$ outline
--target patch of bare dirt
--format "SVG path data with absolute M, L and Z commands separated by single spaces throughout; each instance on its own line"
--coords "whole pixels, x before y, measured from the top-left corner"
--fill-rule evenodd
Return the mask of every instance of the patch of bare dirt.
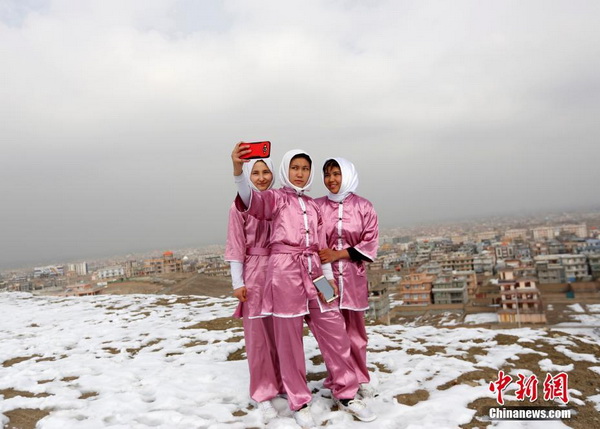
M 228 317 L 223 318 L 218 318 L 210 320 L 199 322 L 193 325 L 187 326 L 181 329 L 195 329 L 218 330 L 224 330 L 235 327 L 242 327 L 242 320 Z
M 324 380 L 327 376 L 328 375 L 327 371 L 322 371 L 324 372 L 310 372 L 306 374 L 306 377 L 307 381 L 317 381 Z
M 2 363 L 3 367 L 10 367 L 19 363 L 35 358 L 39 357 L 40 358 L 43 356 L 39 355 L 32 355 L 30 356 L 26 356 L 13 358 L 5 361 Z
M 426 390 L 419 390 L 406 394 L 400 394 L 395 396 L 396 400 L 401 404 L 411 406 L 413 406 L 422 401 L 425 401 L 429 399 L 429 392 Z
M 445 347 L 439 346 L 428 346 L 427 345 L 426 350 L 419 350 L 411 348 L 406 350 L 406 353 L 410 355 L 421 355 L 432 356 L 438 354 L 444 354 L 445 352 Z
M 8 389 L 0 390 L 0 395 L 4 396 L 4 399 L 10 399 L 19 396 L 29 398 L 41 398 L 51 396 L 51 395 L 47 393 L 43 393 L 35 394 L 31 392 L 25 391 L 21 391 L 10 388 Z
M 496 336 L 492 339 L 499 345 L 512 345 L 517 343 L 519 339 L 519 337 L 511 335 L 501 334 L 496 334 Z
M 128 305 L 124 305 L 126 306 L 112 306 L 106 307 L 106 310 L 112 311 L 116 311 L 125 309 L 131 307 Z M 110 313 L 113 314 L 115 313 Z
M 377 367 L 380 372 L 385 373 L 391 374 L 393 372 L 384 365 L 378 362 L 373 362 L 373 365 Z
M 242 347 L 234 352 L 229 354 L 227 358 L 227 361 L 232 361 L 245 360 L 246 358 L 246 351 L 245 347 Z
M 35 429 L 38 421 L 49 415 L 51 411 L 38 409 L 18 409 L 2 413 L 8 417 L 9 421 L 5 428 L 8 429 Z
M 207 276 L 203 274 L 193 273 L 174 273 L 157 276 L 157 281 L 130 281 L 111 283 L 102 291 L 102 294 L 114 295 L 133 294 L 165 294 L 186 296 L 193 295 L 197 295 L 214 297 L 229 296 L 232 294 L 231 283 L 229 278 L 215 277 Z M 174 284 L 166 284 L 160 282 L 163 280 L 174 282 Z
M 73 381 L 77 380 L 80 378 L 77 376 L 69 376 L 61 379 L 60 381 L 67 382 L 67 383 Z
M 54 361 L 57 359 L 54 357 L 49 357 L 45 358 L 37 359 L 36 362 L 41 362 Z
M 377 349 L 367 348 L 368 352 L 374 352 L 376 353 L 381 352 L 396 351 L 401 350 L 405 350 L 401 347 L 386 346 L 386 348 L 384 349 Z M 408 350 L 413 350 L 417 351 L 414 349 L 409 349 L 408 348 L 407 353 L 409 353 Z
M 488 350 L 482 347 L 477 346 L 473 346 L 466 350 L 466 354 L 463 354 L 456 358 L 474 363 L 477 363 L 478 361 L 475 356 L 484 356 L 488 354 Z
M 560 323 L 569 322 L 573 322 L 570 316 L 574 312 L 567 306 L 574 304 L 572 303 L 568 304 L 556 302 L 552 302 L 546 306 L 546 317 L 548 325 L 554 325 Z
M 481 384 L 480 382 L 483 378 L 483 380 L 488 383 L 496 379 L 497 377 L 498 371 L 491 368 L 482 368 L 482 369 L 465 373 L 460 375 L 459 377 L 446 383 L 442 385 L 437 388 L 439 390 L 446 390 L 454 386 L 466 384 L 472 386 L 477 386 Z
M 151 312 L 147 311 L 142 311 L 144 312 L 132 313 L 131 312 L 131 316 L 134 317 L 143 316 L 143 318 L 146 318 L 150 316 L 151 314 Z
M 138 354 L 142 349 L 154 346 L 154 345 L 158 344 L 164 340 L 165 339 L 159 338 L 151 341 L 137 348 L 127 348 L 126 351 L 132 356 L 134 356 Z
M 316 366 L 320 365 L 320 364 L 324 363 L 324 361 L 322 355 L 321 356 L 320 354 L 315 356 L 310 359 L 312 363 Z
M 147 282 L 142 282 L 126 281 L 128 282 L 110 283 L 107 287 L 100 292 L 104 295 L 116 295 L 139 294 L 157 294 L 163 289 L 163 285 Z
M 193 340 L 185 344 L 184 345 L 185 348 L 189 348 L 197 346 L 201 346 L 209 344 L 208 341 L 202 340 Z
M 83 393 L 79 398 L 79 399 L 84 400 L 94 397 L 98 396 L 99 394 L 96 392 L 85 392 L 87 393 Z

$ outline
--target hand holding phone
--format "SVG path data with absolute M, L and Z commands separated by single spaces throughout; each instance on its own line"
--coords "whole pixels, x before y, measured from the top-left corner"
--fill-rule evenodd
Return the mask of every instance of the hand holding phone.
M 270 151 L 271 145 L 270 141 L 262 141 L 260 142 L 247 142 L 249 143 L 244 142 L 243 145 L 248 146 L 251 152 L 239 157 L 245 159 L 255 159 L 266 158 L 270 157 Z
M 245 159 L 245 155 L 250 152 L 249 148 L 245 146 L 244 142 L 240 142 L 235 145 L 233 150 L 231 156 L 233 167 L 233 176 L 240 176 L 243 172 L 243 165 L 247 162 L 249 162 Z
M 318 291 L 323 295 L 325 302 L 330 303 L 338 297 L 334 288 L 324 276 L 321 276 L 313 280 L 313 282 Z

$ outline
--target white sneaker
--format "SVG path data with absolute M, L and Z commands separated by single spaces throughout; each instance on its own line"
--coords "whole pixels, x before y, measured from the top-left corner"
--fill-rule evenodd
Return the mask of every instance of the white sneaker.
M 263 422 L 266 423 L 275 418 L 279 415 L 278 414 L 277 410 L 272 406 L 271 400 L 266 400 L 268 401 L 263 401 L 258 403 L 258 408 L 261 412 L 263 418 Z
M 339 409 L 345 411 L 354 416 L 360 420 L 365 422 L 369 422 L 375 420 L 377 416 L 370 410 L 364 402 L 358 399 L 354 399 L 349 401 L 346 407 L 342 402 L 338 400 L 336 401 Z
M 294 418 L 297 424 L 303 428 L 303 429 L 307 429 L 314 428 L 316 425 L 310 411 L 310 406 L 306 407 L 294 412 Z
M 364 399 L 365 398 L 372 398 L 378 396 L 378 394 L 374 388 L 369 384 L 364 383 L 366 384 L 361 384 L 360 383 L 359 388 L 357 393 Z

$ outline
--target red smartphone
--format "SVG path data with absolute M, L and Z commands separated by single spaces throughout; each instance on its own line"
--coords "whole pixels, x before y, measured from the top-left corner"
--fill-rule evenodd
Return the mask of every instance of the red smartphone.
M 252 151 L 248 153 L 240 158 L 247 159 L 253 159 L 266 158 L 270 157 L 270 149 L 271 145 L 270 141 L 263 141 L 259 142 L 254 142 L 242 143 L 245 145 L 249 145 L 251 150 Z

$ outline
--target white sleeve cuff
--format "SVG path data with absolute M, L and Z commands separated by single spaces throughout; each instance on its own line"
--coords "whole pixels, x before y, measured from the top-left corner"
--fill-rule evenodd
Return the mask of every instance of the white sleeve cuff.
M 250 203 L 251 194 L 251 190 L 249 185 L 246 179 L 244 173 L 238 176 L 234 176 L 234 180 L 238 190 L 238 194 L 246 207 L 248 207 Z
M 321 265 L 324 277 L 328 280 L 334 280 L 334 277 L 331 265 L 330 263 L 326 263 Z
M 245 286 L 243 276 L 243 263 L 238 261 L 230 261 L 230 266 L 232 281 L 233 289 L 237 289 L 241 287 Z

